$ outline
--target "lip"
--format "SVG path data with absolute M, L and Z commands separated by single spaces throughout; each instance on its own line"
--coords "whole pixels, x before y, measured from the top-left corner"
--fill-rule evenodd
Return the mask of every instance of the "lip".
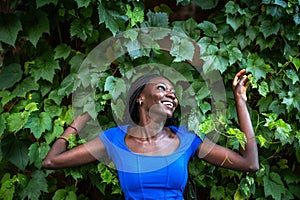
M 175 108 L 174 107 L 174 103 L 170 101 L 161 101 L 162 104 L 171 109 Z

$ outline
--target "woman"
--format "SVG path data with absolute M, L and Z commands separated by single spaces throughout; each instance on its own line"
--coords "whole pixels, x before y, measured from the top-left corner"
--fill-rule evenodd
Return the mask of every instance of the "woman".
M 129 112 L 131 123 L 113 128 L 109 129 L 94 139 L 84 144 L 67 151 L 67 137 L 71 134 L 78 134 L 78 129 L 79 131 L 90 118 L 87 114 L 77 117 L 71 125 L 54 144 L 43 162 L 43 167 L 50 169 L 55 169 L 78 166 L 108 157 L 112 159 L 117 169 L 122 190 L 126 199 L 183 199 L 183 193 L 188 175 L 187 168 L 189 159 L 195 155 L 204 160 L 215 165 L 237 170 L 246 171 L 254 171 L 259 169 L 257 146 L 252 125 L 246 104 L 246 92 L 248 85 L 248 80 L 245 70 L 241 70 L 234 78 L 232 85 L 233 88 L 240 128 L 245 134 L 247 141 L 244 149 L 241 148 L 239 153 L 213 143 L 207 139 L 202 140 L 195 134 L 190 132 L 184 127 L 167 126 L 168 123 L 178 105 L 178 101 L 173 86 L 169 80 L 157 75 L 146 76 L 137 80 L 138 84 L 133 84 L 132 88 L 129 92 L 130 96 L 129 103 Z

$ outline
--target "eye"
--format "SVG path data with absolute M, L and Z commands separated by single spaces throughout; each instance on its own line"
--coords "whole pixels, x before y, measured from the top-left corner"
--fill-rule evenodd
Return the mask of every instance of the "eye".
M 164 91 L 166 91 L 166 87 L 162 85 L 158 85 L 157 88 L 158 89 Z

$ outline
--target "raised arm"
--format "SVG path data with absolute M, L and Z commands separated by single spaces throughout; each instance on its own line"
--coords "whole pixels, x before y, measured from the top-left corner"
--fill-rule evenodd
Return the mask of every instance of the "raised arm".
M 205 139 L 203 143 L 199 146 L 198 153 L 199 157 L 206 161 L 215 165 L 224 167 L 236 170 L 245 171 L 255 171 L 259 169 L 258 153 L 256 140 L 246 102 L 247 102 L 246 91 L 248 87 L 248 78 L 245 70 L 242 70 L 236 74 L 233 81 L 232 86 L 234 94 L 236 105 L 238 119 L 240 126 L 240 130 L 245 134 L 247 141 L 245 145 L 245 149 L 240 148 L 239 153 L 219 145 L 215 144 L 208 139 Z
M 73 167 L 86 164 L 98 160 L 106 155 L 105 147 L 99 137 L 96 138 L 84 144 L 75 147 L 67 151 L 68 140 L 67 139 L 69 135 L 73 134 L 77 134 L 85 126 L 86 122 L 90 120 L 90 116 L 86 113 L 85 114 L 78 116 L 64 132 L 54 143 L 42 163 L 42 167 L 49 169 L 58 169 L 62 168 Z

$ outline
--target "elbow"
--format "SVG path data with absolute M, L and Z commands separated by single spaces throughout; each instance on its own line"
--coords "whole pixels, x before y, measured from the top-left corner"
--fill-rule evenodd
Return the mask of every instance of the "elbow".
M 259 164 L 257 161 L 256 163 L 249 165 L 249 167 L 247 171 L 251 172 L 255 172 L 259 170 Z
M 46 159 L 42 161 L 42 167 L 46 169 L 52 169 L 50 170 L 55 169 L 56 169 L 54 164 L 50 159 Z

